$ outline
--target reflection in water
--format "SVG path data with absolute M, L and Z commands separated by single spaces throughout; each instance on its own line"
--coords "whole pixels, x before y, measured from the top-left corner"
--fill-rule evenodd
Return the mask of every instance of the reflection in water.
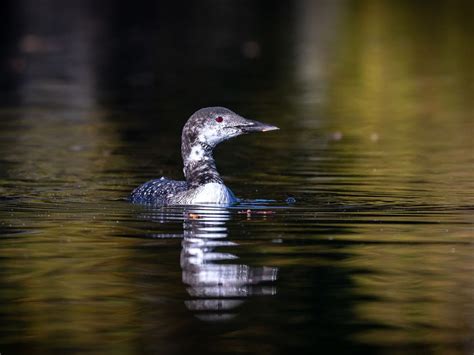
M 220 248 L 235 248 L 239 244 L 226 239 L 228 235 L 226 224 L 230 216 L 229 210 L 224 208 L 211 207 L 191 207 L 184 210 L 184 230 L 180 262 L 182 270 L 182 282 L 187 285 L 187 292 L 192 298 L 184 302 L 187 308 L 196 313 L 197 318 L 207 321 L 227 320 L 235 317 L 236 308 L 244 302 L 244 298 L 255 295 L 276 295 L 276 286 L 266 284 L 277 279 L 277 267 L 258 267 L 232 262 L 239 258 L 235 254 L 224 251 Z M 177 219 L 179 215 L 174 208 L 170 212 L 166 210 L 160 210 L 158 217 L 155 210 L 151 215 L 153 220 L 164 222 Z M 153 235 L 160 238 L 169 238 L 171 235 Z M 175 233 L 172 237 L 176 237 Z

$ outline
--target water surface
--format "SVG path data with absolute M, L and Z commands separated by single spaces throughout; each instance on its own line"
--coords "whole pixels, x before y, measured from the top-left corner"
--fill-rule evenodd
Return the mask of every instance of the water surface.
M 73 8 L 49 27 L 32 21 L 7 43 L 23 43 L 19 51 L 1 53 L 14 64 L 0 112 L 0 353 L 220 354 L 231 353 L 404 353 L 471 354 L 474 348 L 473 137 L 474 129 L 472 39 L 474 35 L 468 2 L 433 2 L 431 7 L 402 2 L 303 2 L 296 4 L 281 3 L 270 10 L 258 4 L 231 8 L 235 22 L 221 21 L 226 9 L 214 9 L 204 22 L 196 6 L 183 13 L 172 7 L 163 12 L 146 8 L 129 13 L 118 5 L 111 21 L 95 8 Z M 243 115 L 279 126 L 281 131 L 239 137 L 216 148 L 217 165 L 229 187 L 247 203 L 229 208 L 202 206 L 154 208 L 127 203 L 126 196 L 139 184 L 154 177 L 182 178 L 179 146 L 180 130 L 190 113 L 203 106 L 219 104 Z M 64 30 L 62 36 L 54 36 L 56 26 Z M 17 17 L 31 19 L 30 12 Z

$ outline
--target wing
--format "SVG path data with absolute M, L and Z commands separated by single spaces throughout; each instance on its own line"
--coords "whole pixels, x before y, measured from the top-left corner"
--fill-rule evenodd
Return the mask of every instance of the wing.
M 169 198 L 174 196 L 179 193 L 187 190 L 187 183 L 184 181 L 180 181 L 172 180 L 162 177 L 163 178 L 151 180 L 134 189 L 130 197 L 131 202 L 143 204 L 164 205 L 169 203 Z

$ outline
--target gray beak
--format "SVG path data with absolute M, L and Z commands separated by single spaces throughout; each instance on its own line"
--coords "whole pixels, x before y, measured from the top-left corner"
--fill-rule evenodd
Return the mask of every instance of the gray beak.
M 275 130 L 278 130 L 279 128 L 275 126 L 264 123 L 257 121 L 246 119 L 245 120 L 245 124 L 240 125 L 238 126 L 242 131 L 244 133 L 259 132 L 263 132 Z

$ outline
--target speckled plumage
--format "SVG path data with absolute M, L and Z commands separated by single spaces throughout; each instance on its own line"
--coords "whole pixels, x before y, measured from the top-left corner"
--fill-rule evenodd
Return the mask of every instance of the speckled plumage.
M 138 203 L 153 204 L 163 205 L 168 204 L 168 201 L 172 200 L 177 194 L 185 192 L 188 188 L 186 181 L 171 180 L 164 177 L 160 177 L 162 178 L 151 180 L 134 189 L 130 197 L 132 202 Z
M 199 110 L 192 115 L 184 126 L 182 133 L 182 143 L 181 150 L 184 166 L 183 172 L 187 181 L 178 181 L 165 178 L 151 180 L 136 188 L 130 196 L 130 200 L 135 203 L 159 205 L 185 205 L 206 203 L 223 204 L 231 204 L 239 201 L 230 189 L 226 187 L 216 168 L 212 153 L 216 145 L 223 141 L 242 134 L 253 132 L 260 132 L 278 129 L 277 127 L 246 119 L 223 107 L 211 107 Z

